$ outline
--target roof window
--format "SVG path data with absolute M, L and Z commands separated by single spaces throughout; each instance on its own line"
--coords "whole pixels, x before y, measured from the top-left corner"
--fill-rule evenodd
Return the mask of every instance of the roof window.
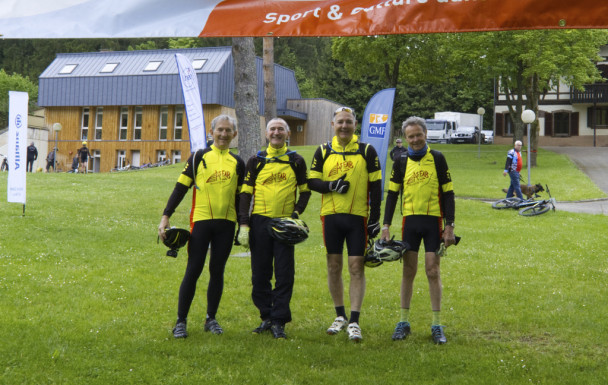
M 66 64 L 59 72 L 59 74 L 71 74 L 77 66 L 77 64 Z
M 193 59 L 192 65 L 194 70 L 201 70 L 205 63 L 206 63 L 207 59 L 195 59 L 194 61 Z
M 157 71 L 160 66 L 162 63 L 162 61 L 151 61 L 150 60 L 144 69 L 144 71 Z
M 106 63 L 102 69 L 101 69 L 100 73 L 112 73 L 116 68 L 119 64 L 120 63 Z

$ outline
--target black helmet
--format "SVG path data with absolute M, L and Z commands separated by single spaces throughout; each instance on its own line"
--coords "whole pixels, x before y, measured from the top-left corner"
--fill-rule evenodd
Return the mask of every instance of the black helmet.
M 408 242 L 400 241 L 396 241 L 392 239 L 387 242 L 381 239 L 374 242 L 374 251 L 380 260 L 389 262 L 392 261 L 400 260 L 405 253 L 409 248 Z
M 173 228 L 166 229 L 165 232 L 166 236 L 163 242 L 165 246 L 169 247 L 170 251 L 169 249 L 165 255 L 176 258 L 179 249 L 184 246 L 188 243 L 190 237 L 190 233 L 188 230 L 179 228 L 171 227 Z
M 364 262 L 365 266 L 368 267 L 373 268 L 381 265 L 383 262 L 378 256 L 375 250 L 375 245 L 373 241 L 372 240 L 368 240 L 368 246 L 366 250 L 365 249 Z
M 295 219 L 286 217 L 284 218 L 274 218 L 269 222 L 268 229 L 269 232 L 272 237 L 282 243 L 290 245 L 294 245 L 300 243 L 308 238 L 309 229 L 305 222 L 299 219 Z

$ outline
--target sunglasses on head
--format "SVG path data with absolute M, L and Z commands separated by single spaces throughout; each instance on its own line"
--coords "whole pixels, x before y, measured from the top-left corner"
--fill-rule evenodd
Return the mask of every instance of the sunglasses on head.
M 341 112 L 346 112 L 351 113 L 354 117 L 355 115 L 355 114 L 354 110 L 348 107 L 340 107 L 334 111 L 334 116 Z

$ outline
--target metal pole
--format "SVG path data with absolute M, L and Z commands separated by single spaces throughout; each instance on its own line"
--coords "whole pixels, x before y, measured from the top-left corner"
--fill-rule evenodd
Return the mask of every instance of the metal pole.
M 55 129 L 55 146 L 53 151 L 54 153 L 53 161 L 54 161 L 54 171 L 56 174 L 57 170 L 57 160 L 56 155 L 57 145 L 58 133 Z
M 483 116 L 484 115 L 480 114 L 480 129 L 478 137 L 478 158 L 480 158 L 481 141 L 481 137 L 483 128 Z
M 527 134 L 527 162 L 528 182 L 528 186 L 531 186 L 530 167 L 531 167 L 530 148 L 530 137 L 531 123 L 528 123 L 527 126 L 528 133 Z

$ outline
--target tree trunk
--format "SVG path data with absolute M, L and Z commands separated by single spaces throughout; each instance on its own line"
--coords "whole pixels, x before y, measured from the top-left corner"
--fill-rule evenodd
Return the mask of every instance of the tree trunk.
M 265 124 L 267 124 L 271 119 L 276 117 L 277 112 L 276 107 L 275 79 L 274 64 L 274 46 L 273 37 L 263 37 L 263 73 L 264 95 L 264 110 Z
M 236 116 L 238 123 L 239 138 L 238 143 L 239 154 L 245 162 L 259 151 L 261 144 L 259 113 L 256 70 L 254 45 L 252 37 L 235 37 L 233 40 L 232 50 L 234 63 L 235 101 Z

